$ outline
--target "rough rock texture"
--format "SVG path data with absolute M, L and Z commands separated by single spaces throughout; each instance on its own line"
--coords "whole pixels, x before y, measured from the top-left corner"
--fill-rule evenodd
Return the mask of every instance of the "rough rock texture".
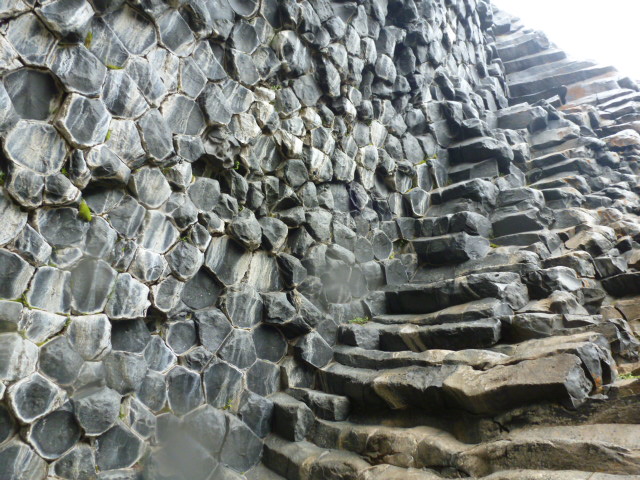
M 0 480 L 430 480 L 446 478 L 610 480 L 640 479 L 638 335 L 640 331 L 640 95 L 638 85 L 609 67 L 569 59 L 541 33 L 528 30 L 485 0 L 368 0 L 363 2 L 268 0 L 0 0 Z

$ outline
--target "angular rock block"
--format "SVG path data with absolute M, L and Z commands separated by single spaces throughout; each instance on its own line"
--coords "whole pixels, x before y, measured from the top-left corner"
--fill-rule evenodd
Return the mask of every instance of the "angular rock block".
M 464 232 L 428 238 L 420 238 L 412 240 L 412 244 L 421 261 L 429 265 L 439 265 L 460 263 L 470 260 L 476 260 L 484 257 L 490 250 L 490 242 L 484 237 L 468 235 Z

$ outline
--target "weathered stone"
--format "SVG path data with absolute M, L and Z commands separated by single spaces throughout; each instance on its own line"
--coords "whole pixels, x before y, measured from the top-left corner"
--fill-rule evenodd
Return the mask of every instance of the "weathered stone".
M 85 434 L 91 436 L 98 436 L 105 432 L 114 425 L 117 420 L 120 413 L 120 405 L 121 397 L 119 393 L 109 388 L 96 388 L 94 387 L 81 390 L 73 395 L 72 400 L 76 417 Z
M 52 464 L 53 472 L 59 477 L 71 480 L 82 480 L 80 479 L 94 480 L 97 478 L 96 471 L 95 457 L 94 452 L 89 445 L 83 444 L 79 444 Z
M 7 392 L 8 404 L 17 418 L 23 423 L 30 423 L 46 415 L 53 410 L 59 407 L 63 403 L 65 396 L 64 391 L 59 387 L 38 373 L 34 373 L 12 385 Z
M 109 353 L 111 346 L 111 325 L 108 318 L 104 315 L 87 315 L 89 316 L 72 317 L 67 332 L 70 344 L 76 352 L 86 360 L 91 361 L 99 360 Z
M 101 260 L 85 259 L 78 263 L 76 267 L 72 270 L 70 280 L 73 309 L 80 313 L 96 313 L 103 310 L 107 302 L 110 293 L 116 278 L 116 272 L 105 262 Z
M 118 275 L 106 306 L 105 311 L 109 317 L 116 320 L 121 319 L 144 317 L 147 309 L 151 305 L 148 299 L 149 293 L 149 288 L 145 285 L 132 278 L 128 273 Z
M 105 367 L 106 378 L 108 386 L 123 395 L 135 391 L 146 374 L 147 366 L 145 359 L 138 354 L 120 351 L 113 351 L 106 356 L 103 362 Z
M 41 344 L 56 334 L 63 329 L 67 321 L 67 317 L 39 310 L 30 310 L 24 314 L 20 327 L 25 333 L 27 339 L 37 344 Z
M 81 94 L 92 96 L 99 93 L 107 73 L 107 68 L 91 53 L 82 45 L 70 47 L 60 48 L 56 50 L 51 69 L 64 83 L 66 87 L 68 87 Z
M 258 437 L 253 433 L 249 427 L 240 420 L 233 416 L 227 416 L 227 432 L 220 456 L 222 462 L 239 472 L 244 472 L 256 464 L 259 460 L 262 450 L 262 443 Z
M 0 475 L 4 478 L 11 480 L 19 480 L 26 478 L 37 480 L 44 480 L 47 473 L 47 463 L 39 456 L 27 445 L 16 439 L 0 447 Z
M 333 357 L 333 351 L 323 338 L 316 332 L 311 332 L 303 337 L 295 344 L 294 349 L 295 352 L 300 358 L 316 368 L 323 368 Z
M 162 114 L 169 128 L 174 134 L 197 135 L 201 134 L 206 125 L 205 117 L 197 103 L 193 100 L 183 95 L 172 95 L 162 104 Z
M 144 349 L 144 358 L 148 365 L 149 369 L 159 372 L 163 372 L 167 370 L 176 363 L 176 355 L 167 346 L 163 340 L 158 335 L 152 336 Z
M 218 354 L 222 359 L 239 368 L 244 369 L 250 366 L 255 362 L 257 358 L 252 336 L 250 332 L 238 329 L 234 329 L 219 349 Z
M 97 438 L 95 439 L 96 451 L 96 464 L 101 471 L 132 467 L 143 453 L 143 442 L 121 422 L 117 422 L 116 425 Z
M 20 165 L 39 173 L 46 174 L 57 173 L 60 169 L 67 154 L 67 147 L 63 139 L 51 125 L 35 122 L 20 121 L 7 136 L 4 149 L 9 159 Z
M 179 236 L 179 232 L 167 216 L 158 211 L 147 211 L 143 225 L 142 246 L 157 253 L 165 253 L 177 240 Z
M 39 120 L 46 121 L 59 106 L 61 100 L 59 90 L 55 81 L 50 74 L 36 70 L 28 69 L 22 69 L 7 75 L 4 80 L 6 92 L 10 98 L 16 113 L 24 119 Z M 41 92 L 41 96 L 34 98 L 28 93 L 35 91 Z
M 251 255 L 245 251 L 242 247 L 228 237 L 224 236 L 212 239 L 212 240 L 205 254 L 205 265 L 223 284 L 228 285 L 238 283 L 244 276 L 249 266 L 251 259 Z
M 242 388 L 242 373 L 234 367 L 224 362 L 213 362 L 203 373 L 203 384 L 207 403 L 215 407 L 220 408 L 224 407 L 230 403 L 234 403 L 239 395 Z
M 183 367 L 177 366 L 172 369 L 167 375 L 167 379 L 168 399 L 171 409 L 179 415 L 183 415 L 193 410 L 204 402 L 204 397 L 200 377 L 199 375 Z
M 197 344 L 197 333 L 195 323 L 189 320 L 172 323 L 168 326 L 166 333 L 166 341 L 168 346 L 176 353 L 180 355 L 186 352 Z
M 29 430 L 28 435 L 29 442 L 33 445 L 38 454 L 47 459 L 53 459 L 58 458 L 76 444 L 81 435 L 80 427 L 76 421 L 72 412 L 61 410 L 57 410 L 42 418 L 33 424 Z
M 7 333 L 0 335 L 0 376 L 0 380 L 12 382 L 28 376 L 35 371 L 38 358 L 38 349 L 34 343 L 24 339 L 16 333 Z
M 96 99 L 92 99 L 76 94 L 71 94 L 67 98 L 61 108 L 56 121 L 56 125 L 69 142 L 75 147 L 81 148 L 94 146 L 105 141 L 108 131 L 111 117 L 102 101 Z
M 7 33 L 7 38 L 12 46 L 27 64 L 42 67 L 46 66 L 46 62 L 48 57 L 56 46 L 57 41 L 35 14 L 31 13 L 27 13 L 9 22 Z
M 168 156 L 173 152 L 173 146 L 171 140 L 171 132 L 164 118 L 157 109 L 151 109 L 137 121 L 140 129 L 141 138 L 145 149 L 152 157 L 158 160 L 162 160 Z
M 129 52 L 135 55 L 144 55 L 156 42 L 156 33 L 153 24 L 137 10 L 125 5 L 106 16 L 105 19 L 109 26 Z
M 23 260 L 17 255 L 4 249 L 0 249 L 0 298 L 14 299 L 19 298 L 25 290 L 34 270 L 28 263 Z
M 203 310 L 196 312 L 194 316 L 198 329 L 198 334 L 201 344 L 208 350 L 214 354 L 220 347 L 231 331 L 232 327 L 227 318 L 219 309 L 211 309 L 209 310 Z

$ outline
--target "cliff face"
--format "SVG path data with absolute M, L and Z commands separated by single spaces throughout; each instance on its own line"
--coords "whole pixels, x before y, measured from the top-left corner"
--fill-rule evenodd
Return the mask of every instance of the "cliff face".
M 353 2 L 252 0 L 52 0 L 0 0 L 0 167 L 0 480 L 221 480 L 373 480 L 458 478 L 603 480 L 640 478 L 638 333 L 640 326 L 640 204 L 637 173 L 640 156 L 640 96 L 637 85 L 611 68 L 569 59 L 540 33 L 530 31 L 483 0 L 422 0 Z

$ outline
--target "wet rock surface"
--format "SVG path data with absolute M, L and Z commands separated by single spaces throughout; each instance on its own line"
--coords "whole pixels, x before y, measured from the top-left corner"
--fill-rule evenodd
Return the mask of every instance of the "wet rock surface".
M 366 2 L 231 0 L 169 2 L 81 0 L 25 1 L 0 1 L 0 474 L 1 480 L 219 480 L 371 480 L 461 478 L 606 480 L 640 477 L 638 399 L 640 312 L 639 86 L 608 67 L 569 59 L 546 38 L 482 0 Z

